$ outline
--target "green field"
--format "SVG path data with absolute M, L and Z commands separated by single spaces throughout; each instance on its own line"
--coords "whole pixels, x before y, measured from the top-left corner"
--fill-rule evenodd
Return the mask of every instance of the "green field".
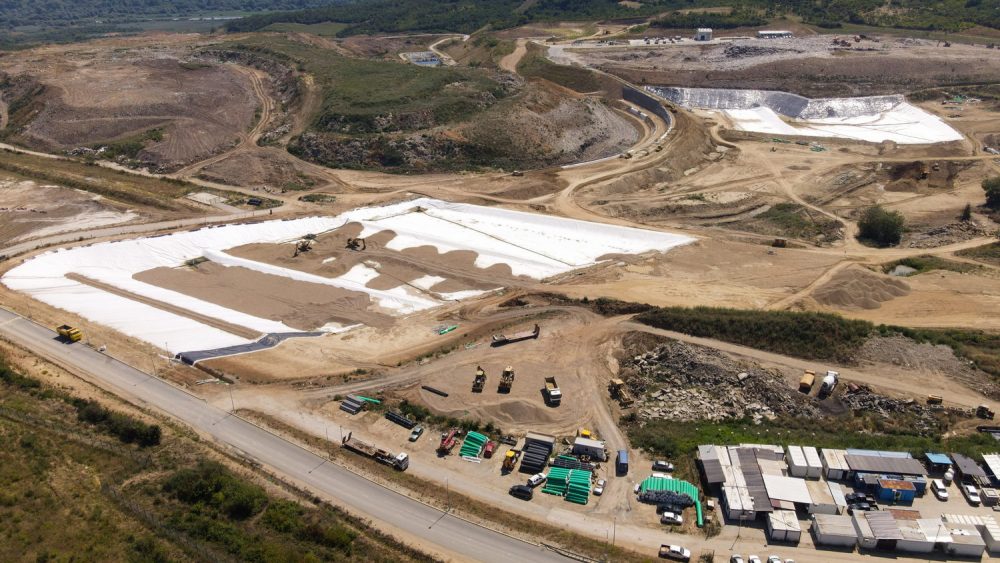
M 293 32 L 310 33 L 315 35 L 332 37 L 337 35 L 341 31 L 348 27 L 344 24 L 335 22 L 326 22 L 311 24 L 287 23 L 275 23 L 266 27 L 261 31 L 286 32 Z

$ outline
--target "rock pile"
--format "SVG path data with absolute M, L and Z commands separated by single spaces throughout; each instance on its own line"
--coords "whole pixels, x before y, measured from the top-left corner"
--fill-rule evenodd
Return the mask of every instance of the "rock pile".
M 817 416 L 819 412 L 814 401 L 790 388 L 778 373 L 764 369 L 755 364 L 737 361 L 723 353 L 709 348 L 678 342 L 669 342 L 625 362 L 620 374 L 637 397 L 646 397 L 641 403 L 638 412 L 644 419 L 663 419 L 679 421 L 716 421 L 747 418 L 756 422 L 781 416 Z
M 914 234 L 906 244 L 909 248 L 933 248 L 961 242 L 990 234 L 989 230 L 973 221 L 957 222 L 933 228 L 923 232 Z
M 966 412 L 929 406 L 921 404 L 912 399 L 896 399 L 877 394 L 868 385 L 859 385 L 851 383 L 847 385 L 844 393 L 841 398 L 841 402 L 853 411 L 877 415 L 884 419 L 892 420 L 896 423 L 905 423 L 910 430 L 915 430 L 921 434 L 928 435 L 939 434 L 947 429 L 947 414 L 954 414 L 962 416 L 968 416 Z

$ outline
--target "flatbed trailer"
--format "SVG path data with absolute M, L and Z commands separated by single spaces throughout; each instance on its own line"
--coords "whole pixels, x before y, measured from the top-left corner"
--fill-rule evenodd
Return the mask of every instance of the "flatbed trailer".
M 494 346 L 502 346 L 507 344 L 525 340 L 538 338 L 540 332 L 540 328 L 538 324 L 535 324 L 533 330 L 518 332 L 510 335 L 498 334 L 493 335 L 491 345 Z
M 409 462 L 408 454 L 404 453 L 395 454 L 374 445 L 353 437 L 353 433 L 349 433 L 342 441 L 342 447 L 348 450 L 373 459 L 379 462 L 392 467 L 400 471 L 407 470 Z

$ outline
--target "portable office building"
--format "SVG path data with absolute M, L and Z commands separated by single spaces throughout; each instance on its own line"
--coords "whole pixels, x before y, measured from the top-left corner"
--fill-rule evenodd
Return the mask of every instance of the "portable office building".
M 916 497 L 916 488 L 914 484 L 908 481 L 892 479 L 878 479 L 875 491 L 875 495 L 878 501 L 884 504 L 896 504 L 911 505 Z
M 977 527 L 969 525 L 957 524 L 948 524 L 947 529 L 951 537 L 951 541 L 945 545 L 945 552 L 950 556 L 977 559 L 981 559 L 987 548 L 987 542 Z
M 789 445 L 787 448 L 788 455 L 787 459 L 789 474 L 794 477 L 805 477 L 808 471 L 808 467 L 805 455 L 801 446 Z
M 840 547 L 852 547 L 858 542 L 858 533 L 854 526 L 852 517 L 844 515 L 813 514 L 811 532 L 816 545 Z
M 769 539 L 773 541 L 787 542 L 796 544 L 800 541 L 801 535 L 801 527 L 794 510 L 776 510 L 768 514 L 766 522 L 766 527 Z
M 603 441 L 594 440 L 582 437 L 577 437 L 574 441 L 572 452 L 575 455 L 584 455 L 588 456 L 592 459 L 600 461 L 607 461 L 607 452 Z
M 850 467 L 846 460 L 846 450 L 828 449 L 824 448 L 821 453 L 822 455 L 822 462 L 825 478 L 833 480 L 843 480 L 847 478 L 850 471 Z
M 823 470 L 823 465 L 817 449 L 811 446 L 807 446 L 802 448 L 807 464 L 807 477 L 817 479 L 821 477 Z

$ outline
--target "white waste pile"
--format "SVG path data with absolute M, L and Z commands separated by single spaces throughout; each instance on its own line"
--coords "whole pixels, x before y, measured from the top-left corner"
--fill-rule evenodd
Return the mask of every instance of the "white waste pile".
M 906 102 L 903 96 L 879 96 L 848 98 L 809 99 L 786 92 L 697 88 L 651 87 L 648 91 L 687 107 L 720 111 L 731 120 L 735 129 L 766 134 L 839 138 L 872 142 L 892 141 L 901 144 L 927 144 L 962 140 L 962 135 L 936 116 Z
M 482 268 L 506 263 L 514 274 L 541 279 L 597 263 L 603 256 L 668 250 L 693 240 L 685 236 L 422 198 L 382 207 L 356 209 L 336 216 L 220 226 L 161 236 L 98 244 L 44 253 L 9 271 L 1 280 L 7 287 L 175 353 L 246 344 L 249 340 L 182 316 L 65 277 L 74 273 L 146 298 L 263 333 L 297 332 L 286 324 L 244 313 L 133 279 L 134 274 L 158 267 L 178 267 L 190 260 L 205 257 L 224 266 L 238 266 L 287 278 L 366 292 L 380 308 L 401 315 L 441 305 L 442 301 L 418 290 L 426 290 L 444 279 L 428 275 L 408 285 L 382 291 L 365 287 L 379 272 L 362 264 L 337 278 L 328 278 L 226 254 L 226 249 L 253 243 L 294 243 L 307 234 L 320 234 L 357 221 L 364 226 L 362 238 L 386 229 L 397 233 L 386 246 L 395 250 L 431 245 L 441 252 L 466 249 L 478 253 L 475 265 Z M 475 290 L 439 295 L 445 299 L 463 299 L 483 293 Z M 331 324 L 322 330 L 335 331 L 348 329 Z

